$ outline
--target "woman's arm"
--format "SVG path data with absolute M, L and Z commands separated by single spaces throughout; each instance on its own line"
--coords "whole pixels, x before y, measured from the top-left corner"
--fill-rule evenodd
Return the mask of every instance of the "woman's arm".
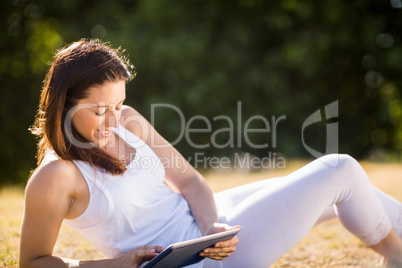
M 158 133 L 148 121 L 132 108 L 125 106 L 122 113 L 122 121 L 125 127 L 144 140 L 163 161 L 165 165 L 166 174 L 165 179 L 167 183 L 173 187 L 185 198 L 188 203 L 192 213 L 203 235 L 211 234 L 223 231 L 231 227 L 219 223 L 213 194 L 209 186 L 202 175 L 193 167 L 188 162 L 175 148 Z M 233 239 L 225 242 L 218 243 L 223 249 L 218 250 L 219 254 L 225 251 L 224 257 L 230 255 L 238 241 L 237 236 Z M 209 249 L 211 255 L 205 255 L 210 258 L 215 251 Z
M 63 261 L 59 258 L 51 257 L 52 253 L 62 222 L 68 211 L 73 197 L 73 188 L 68 177 L 72 173 L 72 169 L 66 161 L 54 161 L 46 165 L 37 169 L 28 182 L 25 193 L 25 204 L 23 220 L 21 232 L 20 253 L 20 267 L 43 267 L 47 265 L 55 267 L 66 267 Z
M 32 175 L 27 185 L 25 195 L 25 207 L 21 232 L 20 251 L 20 267 L 118 267 L 137 267 L 146 260 L 155 256 L 155 253 L 160 252 L 164 249 L 160 247 L 145 247 L 139 248 L 117 259 L 90 261 L 81 261 L 68 259 L 52 256 L 53 251 L 63 219 L 67 216 L 75 196 L 75 179 L 77 176 L 77 170 L 73 163 L 68 161 L 57 160 L 41 167 Z

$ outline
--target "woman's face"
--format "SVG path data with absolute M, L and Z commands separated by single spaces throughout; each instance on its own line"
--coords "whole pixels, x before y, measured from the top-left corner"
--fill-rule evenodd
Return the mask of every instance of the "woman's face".
M 108 143 L 110 138 L 113 134 L 112 129 L 118 126 L 123 103 L 126 97 L 125 90 L 125 81 L 123 80 L 116 82 L 106 82 L 100 85 L 96 85 L 90 88 L 89 89 L 89 93 L 87 97 L 78 101 L 75 112 L 72 117 L 72 124 L 79 134 L 89 141 L 96 143 L 100 147 L 105 147 Z

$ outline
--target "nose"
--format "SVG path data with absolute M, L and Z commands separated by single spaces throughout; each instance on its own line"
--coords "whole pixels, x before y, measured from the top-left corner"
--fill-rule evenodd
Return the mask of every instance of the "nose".
M 111 111 L 110 111 L 107 113 L 108 115 L 105 122 L 107 127 L 118 127 L 119 125 L 119 117 L 120 117 L 119 113 L 115 110 Z

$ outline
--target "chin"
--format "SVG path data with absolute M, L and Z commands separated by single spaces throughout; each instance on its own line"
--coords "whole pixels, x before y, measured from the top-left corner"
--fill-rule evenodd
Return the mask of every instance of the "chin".
M 102 148 L 106 147 L 109 143 L 109 139 L 98 139 L 94 142 L 98 145 L 98 147 Z

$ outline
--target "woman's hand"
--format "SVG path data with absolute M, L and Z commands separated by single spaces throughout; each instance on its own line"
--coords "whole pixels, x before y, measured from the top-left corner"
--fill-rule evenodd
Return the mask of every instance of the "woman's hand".
M 140 268 L 144 266 L 152 259 L 164 250 L 165 248 L 161 246 L 143 246 L 135 249 L 131 251 L 116 259 L 116 263 L 117 264 L 112 266 L 119 267 Z
M 222 260 L 230 256 L 232 252 L 236 251 L 236 246 L 239 241 L 239 240 L 236 236 L 229 240 L 216 243 L 213 247 L 205 249 L 200 253 L 200 256 L 207 257 L 216 260 Z M 205 235 L 208 235 L 221 232 L 232 229 L 241 227 L 239 226 L 232 227 L 226 224 L 218 223 L 216 223 L 211 226 L 205 231 Z

